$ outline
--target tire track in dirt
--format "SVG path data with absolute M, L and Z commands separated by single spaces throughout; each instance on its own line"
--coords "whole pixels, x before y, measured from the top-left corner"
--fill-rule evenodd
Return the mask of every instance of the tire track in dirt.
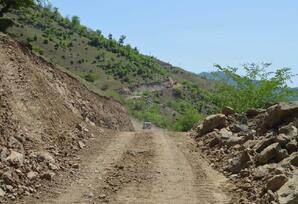
M 153 160 L 155 156 L 155 149 L 153 142 L 153 135 L 147 132 L 139 132 L 136 136 L 133 142 L 129 145 L 128 150 L 124 153 L 122 158 L 107 175 L 105 179 L 104 185 L 99 186 L 95 194 L 100 195 L 95 201 L 94 203 L 100 203 L 104 202 L 111 203 L 117 203 L 121 204 L 128 203 L 145 203 L 146 199 L 150 193 L 152 188 L 153 174 Z
M 80 172 L 80 179 L 73 183 L 69 187 L 66 192 L 60 195 L 57 199 L 44 201 L 43 203 L 48 204 L 53 203 L 62 204 L 66 204 L 81 203 L 86 200 L 86 196 L 92 197 L 90 193 L 93 188 L 98 184 L 113 165 L 121 158 L 123 153 L 127 148 L 129 144 L 135 138 L 135 133 L 131 132 L 123 132 L 118 135 L 109 145 L 103 153 L 98 155 L 96 154 L 91 154 L 89 160 L 90 164 L 84 167 Z

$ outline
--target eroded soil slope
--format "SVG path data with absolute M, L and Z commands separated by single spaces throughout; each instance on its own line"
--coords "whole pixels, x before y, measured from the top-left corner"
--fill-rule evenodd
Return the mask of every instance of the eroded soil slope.
M 55 177 L 59 172 L 78 167 L 69 158 L 73 157 L 79 149 L 84 148 L 86 141 L 93 137 L 101 137 L 104 133 L 104 128 L 119 130 L 131 130 L 132 126 L 125 110 L 121 105 L 109 98 L 99 96 L 89 91 L 75 79 L 64 73 L 42 59 L 34 55 L 28 50 L 7 36 L 0 33 L 0 160 L 0 200 L 11 200 L 33 194 L 40 188 Z

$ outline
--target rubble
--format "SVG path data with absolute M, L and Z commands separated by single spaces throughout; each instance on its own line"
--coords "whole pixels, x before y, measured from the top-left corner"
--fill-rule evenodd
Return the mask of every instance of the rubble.
M 76 162 L 79 169 L 79 162 L 75 158 L 81 148 L 87 148 L 89 139 L 95 136 L 100 137 L 104 135 L 107 128 L 115 130 L 132 130 L 132 125 L 125 109 L 117 102 L 107 97 L 100 96 L 90 91 L 76 79 L 56 67 L 42 58 L 36 56 L 29 50 L 4 34 L 0 32 L 0 54 L 1 58 L 0 75 L 0 203 L 8 203 L 12 200 L 18 200 L 25 196 L 31 196 L 41 189 L 52 188 L 57 184 L 53 181 L 61 175 L 74 169 L 69 163 Z
M 211 165 L 226 174 L 235 185 L 235 189 L 241 189 L 242 198 L 236 202 L 243 203 L 252 203 L 263 204 L 280 203 L 285 204 L 298 203 L 298 182 L 297 178 L 298 156 L 298 103 L 294 102 L 288 103 L 279 103 L 265 109 L 252 109 L 243 114 L 234 113 L 230 108 L 222 111 L 226 115 L 218 114 L 207 117 L 203 122 L 193 129 L 192 135 L 198 141 L 198 146 L 210 161 Z

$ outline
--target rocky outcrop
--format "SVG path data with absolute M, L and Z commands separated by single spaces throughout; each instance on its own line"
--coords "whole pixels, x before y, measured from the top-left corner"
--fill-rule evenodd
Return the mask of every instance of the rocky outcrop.
M 192 135 L 197 141 L 199 146 L 209 159 L 213 166 L 226 174 L 235 185 L 234 192 L 240 191 L 243 196 L 241 200 L 233 201 L 237 203 L 283 203 L 287 204 L 298 203 L 297 182 L 298 152 L 298 103 L 280 103 L 272 106 L 267 109 L 252 109 L 244 114 L 238 114 L 229 108 L 226 108 L 222 111 L 225 115 L 220 114 L 207 117 L 203 122 L 193 129 Z

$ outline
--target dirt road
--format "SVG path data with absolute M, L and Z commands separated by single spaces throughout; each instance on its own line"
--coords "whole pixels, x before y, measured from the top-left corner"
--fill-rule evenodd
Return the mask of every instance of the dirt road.
M 30 203 L 55 203 L 59 204 L 70 203 L 155 203 L 187 204 L 196 203 L 202 204 L 217 203 L 229 203 L 229 198 L 224 192 L 225 180 L 223 176 L 212 170 L 198 152 L 194 151 L 195 147 L 193 140 L 182 133 L 171 133 L 160 130 L 152 130 L 154 131 L 127 132 L 119 133 L 111 137 L 110 141 L 106 142 L 103 147 L 97 148 L 101 143 L 94 141 L 93 146 L 86 155 L 82 155 L 82 165 L 73 182 L 66 183 L 55 194 L 48 196 L 41 196 L 38 201 L 30 200 Z

